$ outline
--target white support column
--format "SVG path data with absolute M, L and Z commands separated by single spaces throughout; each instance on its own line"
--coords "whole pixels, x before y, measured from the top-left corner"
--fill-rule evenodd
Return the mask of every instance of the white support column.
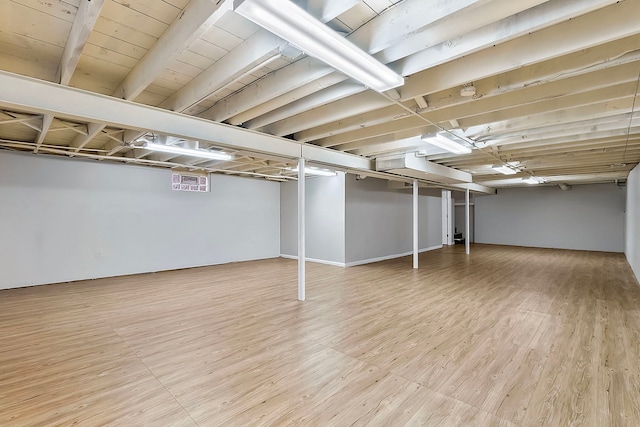
M 305 260 L 306 256 L 305 251 L 305 162 L 304 158 L 299 158 L 298 163 L 298 300 L 303 301 L 305 300 Z
M 466 254 L 470 254 L 470 193 L 468 188 L 465 191 L 465 250 Z
M 419 249 L 418 218 L 418 182 L 415 178 L 413 181 L 413 268 L 416 269 L 418 268 L 418 253 Z

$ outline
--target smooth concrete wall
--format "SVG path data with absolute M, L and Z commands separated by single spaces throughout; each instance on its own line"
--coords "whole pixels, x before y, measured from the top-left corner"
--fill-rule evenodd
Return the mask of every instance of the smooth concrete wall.
M 165 270 L 274 257 L 279 256 L 279 183 L 221 175 L 211 175 L 211 193 L 194 193 L 171 191 L 171 170 L 108 163 L 0 152 L 0 288 L 7 288 Z
M 405 255 L 412 252 L 412 191 L 389 190 L 387 181 L 369 177 L 358 181 L 353 174 L 346 177 L 346 265 L 352 265 Z M 431 194 L 421 189 L 419 197 L 419 249 L 424 250 L 442 247 L 442 210 L 439 190 Z
M 497 195 L 475 197 L 475 242 L 482 243 L 537 247 L 617 252 L 624 251 L 625 191 L 614 184 L 574 185 L 569 191 L 563 191 L 555 186 L 538 186 L 525 188 L 499 189 Z
M 306 222 L 306 257 L 313 261 L 339 265 L 344 265 L 345 259 L 345 173 L 339 173 L 335 177 L 307 177 L 305 184 L 305 196 L 306 206 L 305 210 Z M 297 182 L 281 183 L 281 255 L 287 257 L 297 257 Z
M 627 259 L 637 278 L 640 282 L 640 165 L 637 165 L 628 176 L 627 183 L 626 221 L 625 238 L 625 252 Z

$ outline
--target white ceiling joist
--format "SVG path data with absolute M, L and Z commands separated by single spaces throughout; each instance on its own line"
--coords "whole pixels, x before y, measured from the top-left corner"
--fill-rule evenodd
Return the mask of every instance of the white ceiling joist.
M 248 86 L 240 92 L 218 102 L 199 116 L 208 119 L 221 122 L 246 110 L 267 102 L 273 98 L 284 94 L 294 89 L 305 85 L 332 73 L 333 69 L 320 61 L 307 57 L 272 73 L 267 76 Z M 341 80 L 345 80 L 346 76 L 341 76 Z
M 534 114 L 545 112 L 561 111 L 570 108 L 589 105 L 607 100 L 611 100 L 626 99 L 628 103 L 627 110 L 630 110 L 633 97 L 634 82 L 629 82 L 613 86 L 597 89 L 593 91 L 577 93 L 550 99 L 543 99 L 527 104 L 520 106 L 513 105 L 485 113 L 476 111 L 475 114 L 461 121 L 465 127 L 475 126 L 480 124 L 507 120 Z
M 103 6 L 104 0 L 81 0 L 76 13 L 74 20 L 58 69 L 56 76 L 57 82 L 64 85 L 68 85 L 79 61 L 80 56 L 97 20 Z
M 517 14 L 543 3 L 548 0 L 495 0 L 479 4 L 475 7 L 460 10 L 454 14 L 429 24 L 419 32 L 411 34 L 407 34 L 405 39 L 400 42 L 389 46 L 374 56 L 383 63 L 391 63 L 421 51 L 426 48 L 437 45 L 454 44 L 456 39 L 465 33 L 488 25 L 512 15 Z
M 342 117 L 342 111 L 349 110 L 355 114 L 359 114 L 367 111 L 371 111 L 388 106 L 389 102 L 388 100 L 376 92 L 370 91 L 366 91 L 305 112 L 272 124 L 263 128 L 262 131 L 275 135 L 288 135 L 312 127 L 336 120 Z
M 439 44 L 431 46 L 394 63 L 393 68 L 405 75 L 410 75 L 478 51 L 551 26 L 598 9 L 616 3 L 616 0 L 552 0 L 485 26 L 455 37 L 455 41 L 447 40 Z
M 588 49 L 513 70 L 509 72 L 479 80 L 473 81 L 477 92 L 477 98 L 485 98 L 540 85 L 562 79 L 584 75 L 600 70 L 611 68 L 630 63 L 640 61 L 640 50 L 637 50 L 640 45 L 640 34 L 612 43 L 608 43 Z M 443 87 L 429 97 L 429 106 L 422 113 L 463 104 L 471 102 L 469 98 L 460 95 L 460 86 L 451 88 Z
M 571 175 L 557 175 L 545 176 L 545 179 L 552 183 L 569 183 L 578 182 L 582 183 L 597 182 L 604 182 L 608 180 L 612 182 L 615 180 L 626 179 L 629 171 L 620 171 L 618 172 L 586 173 Z M 506 179 L 491 180 L 483 182 L 484 185 L 491 186 L 499 186 L 503 187 L 516 186 L 522 186 L 522 178 L 508 178 Z
M 595 119 L 582 120 L 574 122 L 528 129 L 524 131 L 506 132 L 501 134 L 493 135 L 490 140 L 492 145 L 503 145 L 513 143 L 519 143 L 526 139 L 532 139 L 541 140 L 583 133 L 596 132 L 619 129 L 627 130 L 627 127 L 640 126 L 640 112 L 633 119 L 630 113 Z
M 552 126 L 570 123 L 581 120 L 585 117 L 590 117 L 593 119 L 598 119 L 616 115 L 629 108 L 629 100 L 625 98 L 614 100 L 606 100 L 602 102 L 586 105 L 545 113 L 527 115 L 522 117 L 470 127 L 464 131 L 464 136 L 480 141 L 488 137 L 501 134 L 507 132 L 525 131 L 529 129 L 547 126 Z
M 495 40 L 496 29 L 501 29 L 497 32 L 502 36 L 504 40 L 508 40 L 518 35 L 525 34 L 540 27 L 547 26 L 560 21 L 565 18 L 572 16 L 579 11 L 578 4 L 582 2 L 578 0 L 573 0 L 570 4 L 565 6 L 560 17 L 550 11 L 548 6 L 542 9 L 536 8 L 532 11 L 526 11 L 522 13 L 532 15 L 532 20 L 510 18 L 509 22 L 502 22 L 493 26 L 485 27 L 477 31 L 483 31 L 479 38 L 473 38 L 471 45 L 465 44 L 457 38 L 454 44 L 449 43 L 447 46 L 457 46 L 452 51 L 452 48 L 445 49 L 441 46 L 434 47 L 436 52 L 440 52 L 444 51 L 448 54 L 453 54 L 453 57 L 467 54 L 484 46 L 482 43 L 486 44 L 497 43 L 503 40 Z M 404 2 L 401 7 L 394 8 L 387 14 L 382 14 L 389 19 L 393 18 L 398 19 L 395 15 L 402 11 L 402 6 L 408 10 L 417 6 L 413 3 L 409 2 Z M 368 28 L 368 30 L 361 32 L 356 31 L 352 36 L 354 39 L 358 37 L 358 34 L 371 33 L 374 26 L 365 26 L 362 28 Z M 602 1 L 592 0 L 591 8 L 595 8 L 598 5 L 609 4 L 613 0 Z M 300 112 L 293 110 L 288 115 L 293 115 Z M 262 121 L 260 125 L 253 125 L 251 128 L 261 127 Z M 280 116 L 286 114 L 286 111 L 281 111 Z M 424 63 L 423 56 L 418 61 Z M 425 7 L 424 2 L 418 7 Z M 350 112 L 345 111 L 345 118 Z M 426 57 L 433 56 L 432 52 Z M 373 47 L 369 51 L 376 51 Z M 436 65 L 432 63 L 424 66 Z M 478 7 L 477 2 L 473 7 Z M 478 44 L 477 40 L 483 41 Z M 448 56 L 447 60 L 452 59 Z
M 200 74 L 181 89 L 162 103 L 159 107 L 177 111 L 182 111 L 204 99 L 233 81 L 238 75 L 242 75 L 269 60 L 280 55 L 280 50 L 289 44 L 266 30 L 260 30 L 252 36 Z
M 401 95 L 403 100 L 429 94 L 443 89 L 462 85 L 467 82 L 474 81 L 524 66 L 592 47 L 608 40 L 614 40 L 640 33 L 640 1 L 624 1 L 565 22 L 560 26 L 554 26 L 499 45 L 492 49 L 484 50 L 434 68 L 429 69 L 413 75 L 405 81 L 405 85 L 401 89 Z
M 308 129 L 295 134 L 294 136 L 297 141 L 306 142 L 317 140 L 321 138 L 376 125 L 384 123 L 390 120 L 395 120 L 408 117 L 411 114 L 397 105 L 391 105 L 374 111 L 345 118 L 338 121 Z
M 346 80 L 344 76 L 338 73 L 330 73 L 298 88 L 294 89 L 272 99 L 268 103 L 264 103 L 249 109 L 231 117 L 227 121 L 229 124 L 240 125 L 258 117 L 296 101 L 337 84 Z
M 333 117 L 334 120 L 339 120 L 354 115 L 351 111 L 343 109 L 344 113 L 343 117 Z M 627 74 L 629 74 L 628 79 L 635 79 L 637 73 L 635 69 L 631 72 Z M 288 119 L 291 123 L 292 128 L 295 128 L 295 126 L 300 126 L 295 124 L 296 120 L 295 116 Z M 289 111 L 287 110 L 280 113 L 284 116 L 287 112 L 291 115 L 297 113 L 294 111 Z M 326 104 L 319 95 L 318 100 L 318 105 L 322 105 Z M 285 135 L 291 133 L 291 129 L 287 130 L 283 130 L 281 135 Z M 573 13 L 576 12 L 572 9 L 577 9 L 577 6 L 572 3 L 572 7 L 574 7 L 569 10 Z M 561 17 L 571 16 L 571 13 L 562 10 L 562 12 L 567 12 Z M 591 81 L 588 82 L 584 81 L 581 84 L 589 86 L 591 83 Z M 609 76 L 612 82 L 616 80 L 616 76 Z M 549 15 L 553 11 L 545 9 L 545 18 L 548 11 Z M 458 98 L 461 98 L 467 102 L 470 100 L 463 98 L 458 95 Z M 634 67 L 626 67 L 625 71 L 629 70 Z M 495 94 L 501 93 L 495 90 L 494 91 Z M 328 119 L 325 123 L 331 123 Z M 611 71 L 605 71 L 602 73 L 607 73 Z M 555 16 L 553 17 L 557 16 L 557 11 Z M 302 117 L 301 120 L 305 120 Z M 570 89 L 566 89 L 567 91 Z M 542 97 L 543 95 L 539 95 Z M 455 115 L 452 117 L 456 117 Z M 309 128 L 307 125 L 307 129 Z
M 443 0 L 427 2 L 423 0 L 407 0 L 388 10 L 361 27 L 349 36 L 349 40 L 365 51 L 374 54 L 405 39 L 407 35 L 418 32 L 434 22 L 444 19 L 453 14 L 465 9 L 475 9 L 491 1 L 489 0 Z M 397 28 L 399 31 L 389 31 L 389 28 Z
M 575 133 L 570 133 L 567 135 L 551 136 L 546 139 L 538 138 L 532 140 L 530 144 L 525 141 L 524 149 L 525 148 L 533 146 L 566 144 L 571 143 L 576 143 L 582 141 L 589 141 L 597 139 L 616 137 L 626 137 L 627 133 L 627 128 L 614 128 L 611 129 L 607 128 L 591 132 Z M 505 140 L 500 145 L 496 145 L 502 150 L 506 148 L 508 149 L 511 144 L 521 143 L 524 141 Z M 629 131 L 630 138 L 636 138 L 640 131 L 640 127 L 631 127 Z
M 427 133 L 431 133 L 435 131 L 434 126 L 426 125 L 425 126 L 411 129 L 404 129 L 400 131 L 392 133 L 378 135 L 369 138 L 351 142 L 345 148 L 349 148 L 355 152 L 358 149 L 370 146 L 387 143 L 393 143 L 394 141 L 403 140 L 416 137 Z M 352 144 L 352 147 L 348 146 Z
M 77 10 L 71 30 L 56 73 L 56 81 L 63 85 L 68 85 L 76 68 L 83 50 L 103 7 L 104 0 L 81 0 Z M 53 121 L 53 115 L 47 114 L 43 116 L 42 127 L 37 138 L 34 153 L 38 153 Z
M 437 132 L 441 129 L 426 122 L 418 117 L 412 116 L 406 118 L 362 128 L 346 133 L 328 137 L 317 140 L 315 144 L 325 147 L 334 147 L 338 146 L 342 150 L 351 150 L 357 148 L 362 148 L 370 143 L 368 141 L 360 142 L 372 137 L 387 135 L 402 131 L 409 132 L 415 128 L 414 137 L 421 133 L 426 125 L 431 128 L 431 132 Z
M 287 105 L 271 111 L 257 118 L 246 122 L 244 126 L 250 129 L 257 129 L 262 128 L 268 125 L 326 104 L 331 103 L 344 98 L 364 91 L 366 89 L 359 83 L 349 79 L 323 90 L 292 102 Z M 292 133 L 284 130 L 285 134 Z
M 328 22 L 348 11 L 350 9 L 360 3 L 360 0 L 307 0 L 306 5 L 306 10 L 313 16 L 322 22 Z
M 260 30 L 244 42 L 237 48 L 233 50 L 204 71 L 173 95 L 161 103 L 159 107 L 175 111 L 181 112 L 202 100 L 207 98 L 234 81 L 257 68 L 265 66 L 271 61 L 280 57 L 280 51 L 289 44 L 265 30 Z M 142 134 L 138 132 L 126 132 L 124 137 L 126 142 L 130 142 L 140 137 Z M 113 155 L 122 149 L 122 145 L 109 148 L 109 154 Z
M 166 67 L 181 52 L 202 35 L 212 25 L 233 8 L 233 0 L 191 0 L 182 13 L 160 37 L 115 91 L 113 95 L 124 99 L 131 100 L 135 99 Z
M 417 30 L 458 10 L 470 7 L 477 7 L 488 0 L 453 0 L 441 1 L 434 4 L 426 3 L 422 0 L 411 0 L 402 3 L 371 20 L 346 38 L 370 53 L 380 50 L 382 46 L 391 44 L 393 40 L 405 37 L 407 33 Z M 303 86 L 334 72 L 334 69 L 312 58 L 306 58 L 277 71 L 248 86 L 240 92 L 217 103 L 199 116 L 217 121 L 224 121 L 243 112 L 268 102 L 292 90 Z M 388 27 L 388 22 L 393 22 L 393 27 L 404 30 L 389 32 Z M 348 78 L 337 72 L 342 81 Z M 280 106 L 269 105 L 269 111 Z M 242 123 L 247 120 L 238 121 L 233 123 Z
M 196 40 L 213 24 L 232 8 L 233 0 L 225 0 L 217 1 L 211 0 L 192 0 L 184 11 L 160 37 L 157 41 L 128 75 L 112 95 L 129 100 L 134 99 L 155 79 L 178 54 Z M 70 144 L 77 151 L 85 147 L 105 127 L 92 126 L 87 136 L 78 135 Z

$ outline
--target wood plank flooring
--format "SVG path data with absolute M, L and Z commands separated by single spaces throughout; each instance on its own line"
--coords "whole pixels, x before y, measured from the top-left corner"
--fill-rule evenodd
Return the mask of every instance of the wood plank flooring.
M 249 262 L 185 270 L 0 291 L 0 426 L 160 426 L 349 425 L 508 426 L 640 426 L 640 288 L 622 254 L 475 245 L 468 257 L 460 246 L 420 254 L 421 269 L 413 271 L 409 257 L 346 269 L 308 263 L 307 302 L 296 302 L 296 261 L 280 259 Z

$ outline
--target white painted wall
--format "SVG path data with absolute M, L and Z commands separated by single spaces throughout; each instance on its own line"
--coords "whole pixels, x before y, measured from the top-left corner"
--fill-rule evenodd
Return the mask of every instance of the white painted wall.
M 475 238 L 477 243 L 483 243 L 552 248 L 620 252 L 624 251 L 625 191 L 613 184 L 575 185 L 570 191 L 563 191 L 554 186 L 538 186 L 523 188 L 499 189 L 497 195 L 485 196 L 478 195 L 475 199 Z
M 333 177 L 314 177 L 308 176 L 305 181 L 306 219 L 306 258 L 312 260 L 343 265 L 345 261 L 345 173 L 340 173 Z M 281 184 L 281 203 L 280 207 L 281 217 L 281 252 L 283 256 L 297 257 L 297 182 L 293 181 Z
M 640 282 L 640 165 L 637 165 L 628 176 L 627 183 L 626 221 L 625 234 L 625 252 L 627 259 L 637 278 Z
M 356 180 L 354 175 L 348 175 L 346 181 L 346 264 L 351 265 L 404 255 L 412 252 L 412 191 L 389 190 L 387 181 L 369 177 L 363 180 Z M 440 190 L 428 193 L 424 190 L 420 190 L 419 201 L 419 250 L 438 248 L 442 246 L 442 211 Z
M 191 267 L 238 261 L 275 257 L 279 256 L 279 183 L 220 175 L 212 175 L 210 193 L 175 192 L 170 189 L 171 170 L 12 153 L 0 151 L 0 288 L 7 288 Z

